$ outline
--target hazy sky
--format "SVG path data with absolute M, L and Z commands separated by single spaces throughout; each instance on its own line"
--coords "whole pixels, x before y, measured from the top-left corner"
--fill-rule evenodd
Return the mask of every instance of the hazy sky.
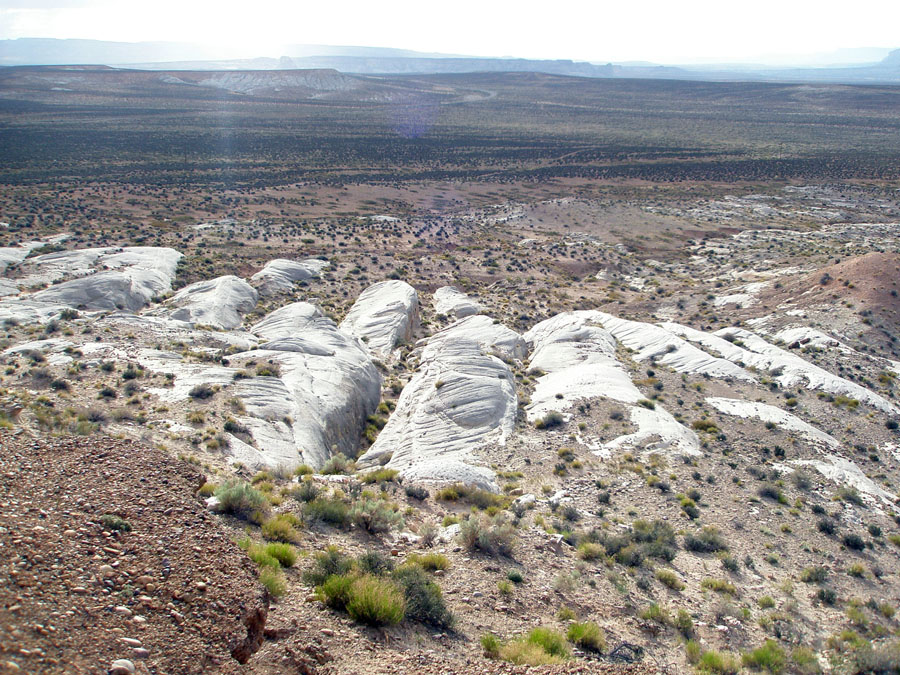
M 852 3 L 823 0 L 757 0 L 743 3 L 725 0 L 555 1 L 459 0 L 432 2 L 421 0 L 0 0 L 0 38 L 31 37 L 84 38 L 121 41 L 183 41 L 229 46 L 233 56 L 281 56 L 281 44 L 300 43 L 379 46 L 471 55 L 613 61 L 640 59 L 664 63 L 683 63 L 711 57 L 752 60 L 762 55 L 810 54 L 855 47 L 900 47 L 900 3 L 895 0 L 856 0 Z

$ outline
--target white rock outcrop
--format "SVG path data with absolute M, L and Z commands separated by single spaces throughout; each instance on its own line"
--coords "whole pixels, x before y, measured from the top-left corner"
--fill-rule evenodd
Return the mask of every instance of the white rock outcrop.
M 840 443 L 837 439 L 802 420 L 796 416 L 779 408 L 764 403 L 718 397 L 708 397 L 705 401 L 718 411 L 723 413 L 743 418 L 753 418 L 758 419 L 765 423 L 771 423 L 787 431 L 797 432 L 811 442 L 834 448 L 840 447 Z
M 473 335 L 483 337 L 481 322 L 471 322 L 472 317 L 458 323 L 454 331 L 436 337 L 422 348 L 419 369 L 403 390 L 395 410 L 373 445 L 358 461 L 358 466 L 367 467 L 385 463 L 407 479 L 440 482 L 460 481 L 496 491 L 493 471 L 479 463 L 474 451 L 489 444 L 503 445 L 514 428 L 517 406 L 517 398 L 513 375 L 504 361 L 488 352 L 482 343 L 467 333 L 465 324 L 469 322 Z
M 276 259 L 269 262 L 249 279 L 262 296 L 270 296 L 278 293 L 292 290 L 296 282 L 318 277 L 324 269 L 329 266 L 328 261 L 312 258 L 299 261 L 284 259 Z
M 179 290 L 166 304 L 174 309 L 168 313 L 171 319 L 194 325 L 204 325 L 222 329 L 232 329 L 241 325 L 244 314 L 252 310 L 258 301 L 258 292 L 244 280 L 232 275 L 228 275 L 191 284 Z
M 462 339 L 474 341 L 485 351 L 506 360 L 523 360 L 527 353 L 527 345 L 523 337 L 498 321 L 482 314 L 461 319 L 416 344 L 417 350 L 427 359 L 426 352 L 439 350 L 443 345 Z
M 436 289 L 433 295 L 432 303 L 436 313 L 449 316 L 454 316 L 457 318 L 463 318 L 480 313 L 482 309 L 481 305 L 473 300 L 466 294 L 453 287 L 447 286 Z
M 91 249 L 46 254 L 27 261 L 27 275 L 18 283 L 26 288 L 34 284 L 48 283 L 65 278 L 69 279 L 27 296 L 35 301 L 88 310 L 109 310 L 122 309 L 134 312 L 146 305 L 152 298 L 170 292 L 177 265 L 182 254 L 170 248 L 148 247 Z
M 381 359 L 388 357 L 398 344 L 411 338 L 418 316 L 418 297 L 414 288 L 405 282 L 397 280 L 389 280 L 374 284 L 362 292 L 339 327 L 341 331 L 359 339 L 365 343 L 370 353 L 375 357 Z
M 567 410 L 579 400 L 601 397 L 605 397 L 626 403 L 635 403 L 644 398 L 616 358 L 616 341 L 609 332 L 595 323 L 599 313 L 592 311 L 577 311 L 563 313 L 539 323 L 524 335 L 524 339 L 531 347 L 530 372 L 544 372 L 537 380 L 531 402 L 526 409 L 528 420 L 533 422 L 550 412 Z
M 888 414 L 900 415 L 900 410 L 890 401 L 858 384 L 833 374 L 797 355 L 773 345 L 754 333 L 741 328 L 733 327 L 722 329 L 713 334 L 707 333 L 678 324 L 666 323 L 666 328 L 707 349 L 716 352 L 729 361 L 768 372 L 782 387 L 791 388 L 803 383 L 809 388 L 856 399 Z
M 235 354 L 230 359 L 237 364 L 246 359 L 275 364 L 280 374 L 273 377 L 256 377 L 240 380 L 235 384 L 234 393 L 243 402 L 246 413 L 237 419 L 249 430 L 257 449 L 253 466 L 294 467 L 304 462 L 318 469 L 337 451 L 354 456 L 368 414 L 372 413 L 380 400 L 381 378 L 371 359 L 358 341 L 344 334 L 315 307 L 306 303 L 294 303 L 272 313 L 252 328 L 257 335 L 269 341 L 256 350 Z M 252 445 L 240 448 L 245 461 Z
M 688 373 L 720 378 L 731 378 L 755 383 L 756 378 L 744 369 L 729 360 L 713 356 L 689 343 L 670 330 L 667 324 L 658 325 L 623 319 L 598 311 L 596 320 L 605 328 L 621 343 L 635 352 L 633 358 L 637 361 L 653 360 L 668 366 L 681 373 Z
M 533 349 L 530 364 L 530 370 L 546 373 L 539 377 L 526 412 L 529 421 L 534 422 L 552 411 L 565 411 L 582 399 L 606 398 L 627 404 L 635 404 L 645 398 L 616 358 L 616 340 L 603 325 L 615 317 L 596 311 L 574 311 L 557 315 L 534 326 L 524 337 Z M 608 456 L 611 452 L 627 448 L 691 455 L 699 453 L 699 439 L 693 431 L 685 427 L 661 407 L 648 408 L 629 405 L 630 421 L 639 428 L 634 432 L 609 441 L 596 449 L 597 454 Z

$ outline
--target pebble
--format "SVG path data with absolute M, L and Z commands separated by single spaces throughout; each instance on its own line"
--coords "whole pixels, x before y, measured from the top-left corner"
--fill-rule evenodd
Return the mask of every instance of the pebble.
M 117 606 L 114 608 L 114 612 L 123 616 L 127 617 L 131 617 L 132 613 L 130 609 L 124 606 Z
M 334 637 L 335 633 L 332 629 L 324 628 L 321 631 L 322 634 L 329 637 Z
M 121 642 L 131 647 L 141 647 L 142 643 L 141 640 L 133 638 L 120 638 Z
M 149 658 L 150 653 L 147 649 L 143 648 L 135 648 L 131 651 L 134 657 L 140 659 L 145 659 Z
M 113 577 L 116 573 L 113 567 L 109 565 L 101 565 L 98 570 L 99 575 L 104 579 Z
M 135 672 L 135 667 L 132 661 L 125 659 L 119 659 L 114 661 L 113 661 L 109 669 L 109 675 L 133 675 Z

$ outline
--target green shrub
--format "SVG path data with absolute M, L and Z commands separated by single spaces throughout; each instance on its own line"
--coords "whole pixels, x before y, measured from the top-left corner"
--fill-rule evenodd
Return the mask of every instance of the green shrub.
M 704 578 L 701 582 L 701 586 L 703 589 L 712 590 L 719 593 L 724 593 L 730 595 L 736 595 L 737 591 L 736 587 L 732 584 L 724 579 L 712 578 Z
M 578 557 L 583 560 L 590 561 L 598 559 L 605 555 L 605 550 L 603 546 L 596 543 L 586 541 L 578 544 L 577 553 Z
M 100 517 L 100 522 L 103 527 L 109 530 L 124 532 L 129 532 L 133 529 L 129 522 L 118 516 L 113 514 L 105 514 Z
M 263 523 L 261 527 L 263 537 L 268 540 L 279 542 L 295 543 L 300 540 L 299 534 L 292 523 L 292 519 L 285 514 L 280 514 Z
M 361 482 L 367 484 L 377 483 L 394 481 L 399 473 L 397 470 L 385 468 L 380 468 L 364 475 L 360 479 Z
M 694 626 L 692 617 L 685 609 L 679 609 L 674 620 L 674 627 L 682 633 L 686 637 L 692 636 L 694 631 Z
M 284 576 L 277 567 L 269 566 L 263 566 L 260 570 L 260 574 L 259 578 L 261 582 L 272 596 L 279 597 L 283 595 L 286 591 L 287 584 Z
M 773 640 L 767 640 L 763 645 L 749 652 L 743 654 L 742 661 L 744 665 L 754 670 L 764 670 L 777 675 L 784 671 L 787 658 L 783 649 Z
M 297 562 L 297 553 L 295 548 L 289 544 L 285 543 L 270 543 L 265 546 L 265 553 L 278 561 L 282 567 L 291 567 Z
M 564 660 L 562 658 L 549 654 L 539 645 L 529 642 L 525 639 L 520 638 L 507 643 L 501 646 L 499 653 L 500 658 L 517 665 L 527 665 L 531 666 L 559 664 Z
M 436 553 L 431 553 L 427 554 L 412 554 L 407 557 L 407 562 L 419 565 L 426 571 L 447 570 L 450 565 L 449 560 L 445 555 Z
M 479 550 L 490 555 L 500 555 L 509 556 L 512 552 L 516 540 L 515 529 L 500 516 L 489 518 L 485 516 L 473 516 L 460 524 L 460 537 L 464 546 L 470 550 Z
M 817 675 L 822 672 L 815 653 L 808 647 L 801 646 L 794 649 L 791 654 L 791 660 L 793 664 L 792 672 L 795 672 L 801 675 Z
M 656 603 L 651 603 L 650 605 L 639 613 L 640 618 L 667 626 L 672 624 L 672 620 L 670 615 L 667 609 L 661 607 Z
M 515 584 L 521 584 L 524 580 L 523 575 L 518 570 L 514 569 L 510 569 L 507 573 L 507 579 Z
M 268 502 L 264 494 L 243 481 L 235 480 L 229 480 L 215 490 L 215 497 L 219 500 L 218 511 L 255 522 L 262 522 L 268 510 Z
M 319 487 L 311 480 L 301 480 L 299 484 L 292 488 L 290 492 L 290 496 L 298 501 L 306 503 L 313 501 L 319 495 Z
M 335 498 L 316 498 L 304 505 L 303 510 L 303 514 L 305 518 L 311 521 L 320 521 L 338 527 L 342 527 L 347 524 L 349 516 L 349 508 L 342 500 Z
M 717 528 L 713 526 L 705 526 L 699 534 L 689 533 L 684 536 L 684 544 L 686 549 L 693 552 L 706 553 L 710 553 L 727 550 L 728 546 Z
M 389 557 L 376 551 L 369 551 L 361 555 L 357 560 L 357 565 L 362 572 L 377 575 L 383 575 L 392 572 L 394 568 L 394 561 Z
M 820 566 L 812 566 L 803 569 L 800 575 L 800 580 L 806 583 L 819 583 L 824 582 L 827 577 L 827 569 Z
M 769 609 L 775 607 L 775 600 L 770 596 L 762 596 L 757 600 L 758 606 L 762 609 Z
M 350 587 L 350 597 L 346 607 L 348 614 L 356 621 L 372 626 L 393 625 L 402 621 L 406 608 L 406 604 L 403 593 L 391 582 L 382 578 L 366 575 L 355 580 Z
M 251 560 L 260 567 L 267 567 L 280 568 L 281 565 L 278 559 L 268 553 L 265 547 L 258 544 L 252 543 L 248 541 L 246 551 Z
M 655 573 L 656 579 L 672 590 L 680 591 L 684 589 L 685 585 L 673 571 L 665 569 L 657 569 Z
M 571 653 L 564 636 L 559 632 L 553 629 L 546 627 L 539 627 L 530 631 L 526 638 L 527 642 L 538 646 L 549 655 L 561 658 L 568 658 Z
M 606 648 L 606 643 L 604 635 L 600 628 L 596 623 L 590 622 L 579 623 L 575 622 L 569 626 L 566 636 L 568 640 L 584 650 L 600 653 L 604 652 Z
M 873 648 L 867 645 L 857 651 L 852 660 L 849 671 L 853 675 L 889 675 L 900 673 L 900 642 L 895 642 L 879 648 Z
M 349 472 L 353 469 L 353 463 L 349 461 L 345 455 L 341 453 L 338 453 L 330 458 L 321 468 L 320 473 L 324 475 L 330 475 L 345 474 Z
M 564 417 L 559 412 L 551 411 L 542 418 L 535 421 L 534 425 L 536 429 L 548 429 L 560 426 L 564 423 Z
M 707 673 L 719 675 L 736 675 L 740 672 L 741 664 L 739 660 L 730 654 L 712 650 L 703 652 L 697 664 L 697 670 L 701 673 Z
M 318 599 L 328 606 L 340 610 L 345 610 L 351 598 L 351 588 L 357 577 L 355 574 L 335 574 L 330 576 L 316 589 Z
M 363 528 L 370 533 L 388 532 L 394 527 L 403 527 L 402 515 L 381 499 L 362 499 L 354 504 L 349 513 L 350 520 L 353 524 Z
M 419 565 L 403 565 L 393 572 L 392 578 L 402 590 L 405 601 L 406 615 L 409 619 L 442 629 L 451 628 L 455 622 L 455 618 L 446 606 L 440 588 Z
M 335 546 L 329 546 L 323 551 L 316 554 L 314 560 L 314 566 L 303 574 L 303 579 L 305 583 L 311 586 L 318 586 L 322 584 L 332 575 L 342 575 L 348 573 L 353 567 L 353 561 Z
M 480 644 L 486 657 L 495 659 L 499 657 L 501 644 L 497 636 L 491 633 L 484 633 L 480 639 Z

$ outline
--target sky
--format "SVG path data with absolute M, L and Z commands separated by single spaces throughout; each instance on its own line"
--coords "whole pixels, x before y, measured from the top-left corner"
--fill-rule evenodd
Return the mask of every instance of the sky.
M 900 48 L 900 3 L 895 0 L 856 0 L 852 3 L 823 0 L 756 0 L 752 3 L 721 0 L 643 0 L 639 2 L 599 0 L 543 0 L 452 0 L 438 3 L 419 0 L 0 0 L 0 38 L 36 37 L 81 38 L 128 42 L 147 41 L 191 42 L 218 46 L 231 58 L 291 55 L 281 50 L 285 44 L 361 45 L 480 56 L 509 56 L 546 59 L 559 58 L 598 62 L 640 60 L 658 63 L 742 62 L 801 62 L 799 56 L 863 47 Z

